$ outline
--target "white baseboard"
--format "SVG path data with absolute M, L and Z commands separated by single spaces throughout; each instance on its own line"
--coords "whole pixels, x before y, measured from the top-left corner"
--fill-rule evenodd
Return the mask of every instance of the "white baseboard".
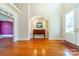
M 53 38 L 49 38 L 49 40 L 62 40 L 64 39 L 60 37 L 60 38 L 55 37 Z
M 64 38 L 62 37 L 52 37 L 54 38 L 49 38 L 49 40 L 64 40 Z M 29 38 L 20 38 L 17 40 L 15 40 L 15 42 L 21 40 L 26 40 L 26 41 L 31 39 Z

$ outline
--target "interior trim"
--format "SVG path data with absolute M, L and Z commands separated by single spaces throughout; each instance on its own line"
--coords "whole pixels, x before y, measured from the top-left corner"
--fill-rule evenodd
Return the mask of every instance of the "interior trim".
M 20 13 L 21 13 L 20 9 L 14 4 L 12 3 L 9 4 Z
M 70 49 L 77 49 L 75 50 L 79 51 L 79 46 L 76 45 L 65 40 L 63 40 L 62 44 Z

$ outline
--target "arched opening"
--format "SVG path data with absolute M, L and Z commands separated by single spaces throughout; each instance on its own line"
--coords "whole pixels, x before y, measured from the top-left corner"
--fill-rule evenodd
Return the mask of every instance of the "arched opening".
M 48 39 L 48 19 L 44 17 L 40 16 L 35 16 L 36 17 L 32 17 L 30 20 L 30 39 L 41 38 Z

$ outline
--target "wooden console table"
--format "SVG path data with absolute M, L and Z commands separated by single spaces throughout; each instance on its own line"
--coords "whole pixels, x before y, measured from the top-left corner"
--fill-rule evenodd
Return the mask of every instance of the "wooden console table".
M 35 35 L 44 35 L 44 39 L 45 37 L 45 29 L 39 29 L 41 30 L 37 29 L 33 29 L 33 37 L 34 39 Z

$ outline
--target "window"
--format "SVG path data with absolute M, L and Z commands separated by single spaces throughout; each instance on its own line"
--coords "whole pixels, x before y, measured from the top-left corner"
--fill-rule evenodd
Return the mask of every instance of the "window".
M 65 33 L 73 33 L 74 27 L 74 11 L 73 10 L 69 12 L 65 15 Z

